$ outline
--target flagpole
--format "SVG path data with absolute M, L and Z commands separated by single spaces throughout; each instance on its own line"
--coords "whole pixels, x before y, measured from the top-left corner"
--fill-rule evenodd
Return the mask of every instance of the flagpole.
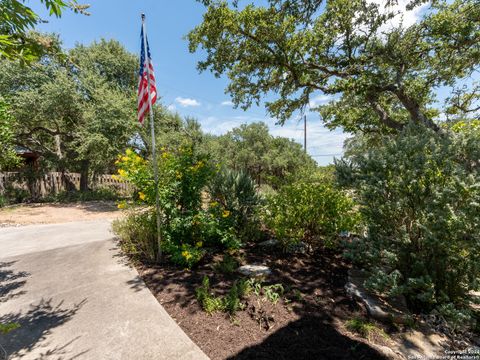
M 161 232 L 161 220 L 158 188 L 159 184 L 158 167 L 157 159 L 156 154 L 156 147 L 153 109 L 151 100 L 150 79 L 150 59 L 148 53 L 147 41 L 146 37 L 145 18 L 145 14 L 140 15 L 142 19 L 143 39 L 143 45 L 145 53 L 145 57 L 147 60 L 147 64 L 146 68 L 147 74 L 147 80 L 148 102 L 150 118 L 151 134 L 152 159 L 154 171 L 155 191 L 156 218 L 157 228 L 157 243 L 158 247 L 157 258 L 157 262 L 161 262 L 162 256 L 162 250 L 161 245 L 162 241 Z

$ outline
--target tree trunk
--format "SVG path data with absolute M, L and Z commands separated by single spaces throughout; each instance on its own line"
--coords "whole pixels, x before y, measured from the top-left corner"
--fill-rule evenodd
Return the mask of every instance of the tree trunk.
M 88 185 L 89 165 L 89 161 L 87 160 L 83 160 L 81 164 L 80 179 L 80 191 L 84 192 L 88 191 Z
M 436 132 L 441 132 L 441 128 L 430 119 L 426 117 L 420 108 L 420 106 L 415 100 L 411 98 L 401 89 L 397 89 L 394 93 L 410 114 L 413 121 L 417 123 L 420 123 Z

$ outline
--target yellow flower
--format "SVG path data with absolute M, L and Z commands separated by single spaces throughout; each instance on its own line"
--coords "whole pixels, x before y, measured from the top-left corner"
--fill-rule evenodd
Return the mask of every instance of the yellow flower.
M 192 256 L 189 252 L 185 250 L 185 251 L 182 252 L 182 256 L 188 261 Z
M 124 155 L 121 159 L 121 161 L 125 162 L 129 160 L 129 158 L 125 156 Z
M 168 158 L 169 154 L 168 156 L 168 152 L 163 152 L 162 155 L 163 160 L 164 159 Z
M 125 202 L 121 202 L 116 206 L 120 209 L 124 209 L 126 207 L 126 203 Z
M 139 192 L 138 194 L 140 199 L 143 200 L 145 200 L 146 196 L 143 192 Z
M 223 218 L 227 218 L 226 217 L 230 216 L 230 211 L 226 210 L 224 210 L 222 216 Z
M 127 176 L 126 175 L 126 171 L 122 169 L 118 169 L 118 174 L 123 177 Z
M 201 241 L 200 241 L 196 243 L 196 247 L 199 248 L 203 246 L 203 242 Z

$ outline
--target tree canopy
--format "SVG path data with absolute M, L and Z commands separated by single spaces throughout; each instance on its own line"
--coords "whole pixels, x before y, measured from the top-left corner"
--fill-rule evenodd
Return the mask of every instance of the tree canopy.
M 412 11 L 423 5 L 421 15 L 414 25 L 406 26 L 399 19 L 398 11 L 390 0 L 383 3 L 360 0 L 270 0 L 263 6 L 250 5 L 242 6 L 239 1 L 203 0 L 207 7 L 202 23 L 188 34 L 191 53 L 201 48 L 206 54 L 198 64 L 199 71 L 211 70 L 217 77 L 226 74 L 229 79 L 227 90 L 236 106 L 247 108 L 267 97 L 266 107 L 271 115 L 284 122 L 297 111 L 305 108 L 313 95 L 323 93 L 331 98 L 329 103 L 315 108 L 329 127 L 341 127 L 350 132 L 399 131 L 410 121 L 423 124 L 437 131 L 440 112 L 459 116 L 478 113 L 478 87 L 465 81 L 478 69 L 480 56 L 480 7 L 477 0 L 464 0 L 410 1 L 406 11 Z M 437 89 L 445 86 L 451 89 L 453 95 L 439 107 L 435 94 Z
M 238 127 L 233 129 L 226 134 L 218 137 L 211 137 L 207 142 L 208 152 L 212 154 L 218 162 L 232 169 L 245 171 L 260 184 L 266 183 L 276 187 L 285 183 L 288 177 L 293 176 L 302 170 L 308 168 L 312 169 L 316 167 L 315 161 L 302 149 L 301 145 L 292 140 L 281 137 L 275 137 L 270 134 L 266 123 L 258 122 L 260 123 L 243 124 Z
M 49 54 L 43 56 L 29 67 L 24 67 L 14 61 L 2 60 L 0 71 L 0 91 L 11 105 L 11 121 L 15 134 L 15 143 L 42 155 L 45 161 L 45 170 L 51 168 L 61 171 L 80 171 L 84 176 L 84 184 L 90 170 L 95 173 L 107 171 L 111 167 L 116 156 L 126 148 L 136 130 L 135 113 L 135 95 L 137 59 L 118 42 L 102 40 L 87 46 L 79 45 L 69 51 L 67 60 Z
M 18 59 L 24 62 L 29 62 L 35 60 L 44 53 L 58 50 L 58 43 L 52 42 L 52 38 L 31 31 L 35 26 L 44 21 L 41 17 L 25 4 L 26 0 L 0 0 L 0 58 Z M 76 0 L 67 1 L 63 0 L 40 0 L 49 12 L 50 16 L 60 17 L 65 9 L 70 9 L 78 13 L 88 14 L 86 11 L 90 5 L 84 5 L 78 4 Z

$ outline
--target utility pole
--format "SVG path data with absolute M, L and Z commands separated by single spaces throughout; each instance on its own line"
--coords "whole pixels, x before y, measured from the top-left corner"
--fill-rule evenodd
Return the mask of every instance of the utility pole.
M 304 151 L 307 152 L 307 119 L 305 114 L 304 117 Z

